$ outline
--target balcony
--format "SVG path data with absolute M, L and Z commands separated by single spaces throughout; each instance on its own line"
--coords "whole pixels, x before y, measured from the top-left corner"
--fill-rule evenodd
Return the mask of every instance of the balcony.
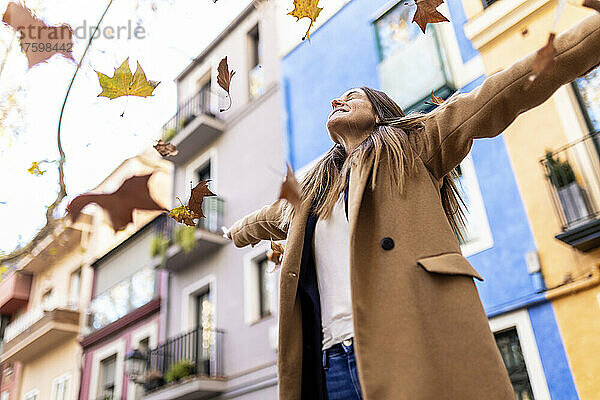
M 218 103 L 221 97 L 213 94 L 209 89 L 202 89 L 184 103 L 178 109 L 177 114 L 170 119 L 163 127 L 163 137 L 165 141 L 169 141 L 173 144 L 177 146 L 179 153 L 175 156 L 169 157 L 169 160 L 179 165 L 184 163 L 197 154 L 204 148 L 218 137 L 224 131 L 224 123 L 217 118 L 213 112 L 212 103 L 214 98 Z
M 224 376 L 222 349 L 224 331 L 217 329 L 199 328 L 170 339 L 148 353 L 148 374 L 160 379 L 145 382 L 146 393 L 145 400 L 181 400 L 211 398 L 225 391 L 227 382 Z
M 49 301 L 44 305 L 35 307 L 19 317 L 7 326 L 4 336 L 5 342 L 1 359 L 1 363 L 12 362 L 25 362 L 43 353 L 70 338 L 75 338 L 79 332 L 79 313 L 77 306 L 64 301 Z
M 33 276 L 16 271 L 4 278 L 0 283 L 0 315 L 12 315 L 20 309 L 26 306 L 28 302 L 32 279 Z
M 555 238 L 583 252 L 588 252 L 600 247 L 600 131 L 588 135 L 555 151 L 548 151 L 545 157 L 539 160 L 545 175 L 549 192 L 557 215 L 560 221 L 562 233 L 556 234 Z
M 169 245 L 166 251 L 164 267 L 171 271 L 177 271 L 186 268 L 196 261 L 216 251 L 230 242 L 222 236 L 221 228 L 223 219 L 224 202 L 221 198 L 215 197 L 205 197 L 203 203 L 203 212 L 206 217 L 200 219 L 194 231 L 193 244 L 192 248 L 186 250 L 176 243 L 175 237 L 182 232 L 190 228 L 181 224 L 165 216 L 157 223 L 157 234 L 169 239 Z

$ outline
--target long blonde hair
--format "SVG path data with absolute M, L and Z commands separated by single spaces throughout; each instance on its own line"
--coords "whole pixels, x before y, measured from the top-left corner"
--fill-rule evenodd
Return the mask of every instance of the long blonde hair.
M 378 165 L 383 155 L 390 173 L 390 184 L 398 186 L 401 192 L 404 187 L 405 177 L 409 175 L 415 165 L 415 151 L 409 141 L 409 135 L 420 135 L 424 129 L 424 121 L 437 111 L 437 109 L 429 113 L 413 112 L 405 115 L 401 108 L 385 93 L 368 87 L 361 87 L 371 103 L 377 117 L 374 131 L 348 155 L 342 144 L 335 144 L 305 175 L 300 181 L 302 200 L 313 199 L 312 210 L 319 218 L 326 219 L 330 216 L 336 202 L 348 183 L 350 166 L 364 164 L 370 155 L 374 152 L 374 166 L 371 178 L 371 189 L 375 188 Z M 452 228 L 460 238 L 464 239 L 461 229 L 465 224 L 465 212 L 466 206 L 455 183 L 458 173 L 454 169 L 443 177 L 440 193 L 445 213 Z M 284 209 L 280 225 L 284 229 L 288 228 L 294 213 L 294 210 L 288 202 Z M 454 101 L 455 94 L 445 101 Z

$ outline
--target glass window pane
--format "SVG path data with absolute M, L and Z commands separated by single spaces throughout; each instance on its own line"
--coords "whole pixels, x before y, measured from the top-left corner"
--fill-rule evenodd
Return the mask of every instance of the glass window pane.
M 590 122 L 591 126 L 590 128 L 594 131 L 600 130 L 600 68 L 596 68 L 584 76 L 575 80 L 574 85 L 578 93 L 582 103 L 584 112 L 587 116 Z
M 506 367 L 512 384 L 514 389 L 515 395 L 517 400 L 533 400 L 534 398 L 526 366 L 516 328 L 514 328 L 500 332 L 494 334 L 496 339 L 497 344 Z
M 116 285 L 110 289 L 110 297 L 114 307 L 118 318 L 125 316 L 130 310 L 129 303 L 129 295 L 130 281 L 125 281 Z
M 420 29 L 417 24 L 411 22 L 416 10 L 416 6 L 407 6 L 400 3 L 375 22 L 379 41 L 380 57 L 382 60 L 404 48 L 421 34 Z
M 154 296 L 155 279 L 155 271 L 151 268 L 145 268 L 135 274 L 132 278 L 132 296 L 131 303 L 134 309 L 138 308 L 152 300 Z

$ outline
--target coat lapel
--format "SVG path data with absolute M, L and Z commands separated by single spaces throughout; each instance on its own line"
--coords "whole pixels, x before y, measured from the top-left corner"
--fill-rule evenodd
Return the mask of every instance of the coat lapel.
M 349 196 L 348 200 L 349 204 L 348 208 L 349 218 L 349 230 L 351 243 L 354 236 L 354 231 L 358 218 L 358 213 L 360 209 L 364 191 L 369 177 L 373 167 L 373 162 L 374 154 L 370 153 L 362 165 L 355 166 L 351 169 L 349 183 Z

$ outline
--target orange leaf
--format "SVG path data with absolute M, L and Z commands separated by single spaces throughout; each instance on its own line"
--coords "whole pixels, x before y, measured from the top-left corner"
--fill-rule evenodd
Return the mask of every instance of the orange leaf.
M 96 203 L 108 213 L 113 229 L 117 231 L 124 229 L 133 219 L 132 214 L 134 209 L 146 210 L 169 211 L 156 203 L 152 198 L 150 194 L 148 184 L 151 174 L 140 176 L 134 176 L 127 179 L 122 184 L 115 192 L 108 194 L 102 194 L 88 193 L 80 195 L 73 199 L 66 209 L 72 221 L 75 222 L 80 215 L 83 208 L 91 203 Z
M 444 101 L 444 99 L 440 97 L 434 95 L 433 90 L 432 89 L 431 96 L 431 102 L 436 105 L 441 105 Z
M 271 238 L 271 249 L 272 251 L 267 255 L 267 259 L 272 262 L 277 266 L 281 265 L 282 261 L 282 257 L 285 249 L 285 247 L 283 244 L 274 242 Z
M 285 199 L 295 208 L 300 205 L 301 199 L 301 190 L 297 180 L 296 179 L 291 166 L 287 163 L 287 171 L 286 178 L 282 184 L 279 199 Z
M 417 7 L 414 17 L 412 22 L 416 22 L 424 34 L 426 29 L 426 25 L 429 23 L 446 22 L 450 22 L 444 15 L 440 13 L 437 9 L 443 2 L 443 0 L 415 0 Z
M 2 21 L 20 32 L 20 40 L 21 48 L 26 55 L 28 60 L 28 67 L 30 68 L 39 63 L 44 62 L 51 58 L 55 54 L 59 54 L 69 59 L 75 61 L 72 54 L 73 46 L 73 30 L 68 24 L 62 24 L 58 26 L 49 26 L 35 16 L 31 10 L 23 5 L 11 1 L 8 5 L 3 17 Z

